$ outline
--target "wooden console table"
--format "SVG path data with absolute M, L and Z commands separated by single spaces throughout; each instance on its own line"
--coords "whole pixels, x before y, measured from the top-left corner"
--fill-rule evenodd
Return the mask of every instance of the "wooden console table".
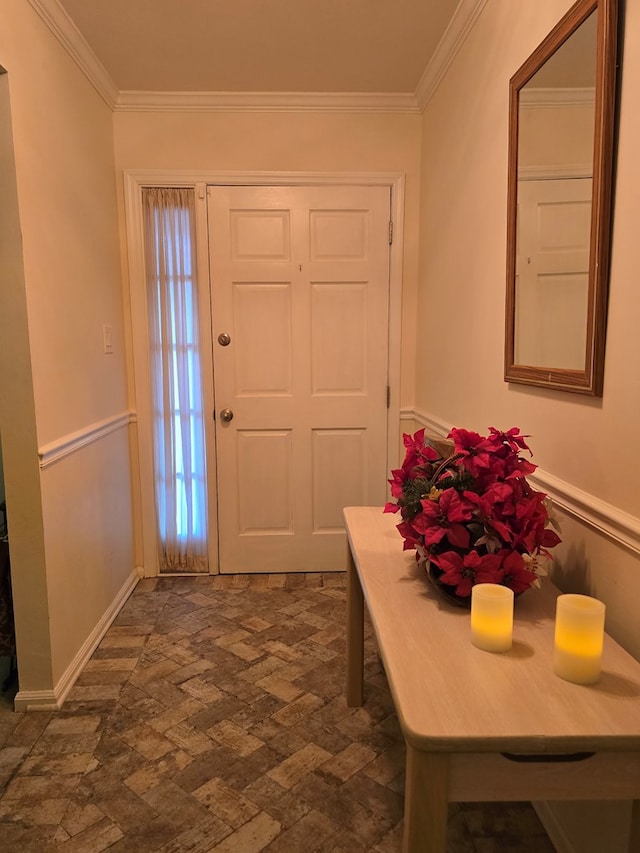
M 395 527 L 400 517 L 369 506 L 344 509 L 349 545 L 347 651 L 347 700 L 350 707 L 363 705 L 363 624 L 365 599 L 407 747 L 404 838 L 404 853 L 445 853 L 448 802 L 480 801 L 621 799 L 640 801 L 640 664 L 606 635 L 602 677 L 595 686 L 569 684 L 553 674 L 552 661 L 556 588 L 545 579 L 542 589 L 529 590 L 516 601 L 513 648 L 497 655 L 474 648 L 469 640 L 469 612 L 444 601 L 419 572 L 413 552 L 402 552 L 402 540 Z M 640 851 L 640 806 L 635 801 L 629 851 Z

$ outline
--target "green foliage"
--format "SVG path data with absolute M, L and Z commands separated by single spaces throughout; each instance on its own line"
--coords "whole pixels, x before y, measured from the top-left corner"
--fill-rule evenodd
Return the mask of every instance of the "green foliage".
M 402 497 L 398 502 L 405 510 L 403 517 L 411 519 L 417 515 L 422 509 L 421 500 L 427 498 L 431 490 L 435 485 L 441 491 L 448 488 L 454 488 L 460 492 L 467 490 L 474 490 L 474 477 L 464 469 L 455 469 L 451 471 L 438 467 L 431 478 L 421 477 L 407 479 L 403 484 L 402 489 L 403 493 Z M 444 477 L 440 478 L 443 473 Z
M 454 487 L 458 492 L 467 491 L 477 491 L 475 484 L 475 478 L 465 469 L 461 469 L 453 473 L 448 472 L 447 476 L 439 481 L 437 485 L 438 489 L 442 490 Z
M 432 485 L 430 480 L 425 478 L 407 479 L 402 488 L 403 493 L 402 497 L 398 502 L 401 506 L 405 507 L 407 513 L 406 517 L 411 518 L 415 517 L 422 509 L 420 501 L 429 494 Z

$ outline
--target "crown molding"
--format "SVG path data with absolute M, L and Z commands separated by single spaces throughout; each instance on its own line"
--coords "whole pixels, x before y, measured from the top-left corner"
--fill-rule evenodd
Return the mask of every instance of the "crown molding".
M 433 55 L 418 84 L 415 94 L 419 109 L 423 111 L 433 96 L 449 67 L 469 34 L 488 0 L 461 0 Z
M 393 113 L 420 114 L 427 105 L 488 0 L 461 0 L 441 40 L 414 93 L 220 92 L 162 92 L 129 90 L 119 91 L 115 83 L 71 18 L 57 0 L 27 0 L 107 104 L 113 111 L 195 112 L 306 112 Z
M 57 0 L 27 0 L 35 11 L 82 71 L 109 107 L 114 109 L 118 96 L 118 88 L 83 36 L 67 13 Z
M 184 92 L 120 91 L 115 107 L 115 111 L 182 112 L 330 112 L 420 113 L 415 96 L 410 93 L 352 93 L 286 92 L 210 92 L 190 91 Z
M 115 111 L 158 112 L 311 112 L 420 113 L 415 95 L 411 93 L 339 93 L 293 92 L 228 92 L 194 91 L 190 92 L 120 91 L 70 17 L 57 0 L 27 0 L 33 8 L 111 109 Z

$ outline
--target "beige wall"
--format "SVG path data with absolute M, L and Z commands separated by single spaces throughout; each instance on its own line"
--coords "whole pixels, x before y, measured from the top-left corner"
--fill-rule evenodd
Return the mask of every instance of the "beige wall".
M 519 126 L 518 167 L 560 167 L 591 166 L 593 154 L 594 105 L 580 105 L 571 106 L 521 106 L 519 113 Z
M 403 281 L 402 370 L 401 407 L 413 404 L 414 366 L 413 350 L 418 250 L 417 236 L 420 154 L 420 117 L 416 114 L 368 114 L 285 112 L 141 112 L 115 112 L 115 135 L 116 165 L 119 173 L 129 170 L 186 170 L 194 174 L 230 172 L 400 173 L 406 175 Z
M 0 185 L 2 193 L 0 208 L 0 265 L 2 285 L 0 289 L 0 359 L 2 380 L 0 384 L 0 435 L 2 442 L 3 464 L 11 531 L 12 587 L 21 666 L 28 684 L 50 686 L 52 682 L 50 637 L 48 630 L 48 607 L 39 473 L 29 343 L 23 259 L 11 118 L 8 74 L 0 74 Z
M 569 4 L 549 1 L 542 5 L 532 1 L 515 4 L 489 2 L 467 42 L 424 115 L 419 314 L 450 325 L 435 341 L 425 335 L 418 344 L 416 404 L 450 422 L 483 428 L 492 423 L 516 423 L 532 435 L 537 462 L 547 471 L 636 516 L 640 516 L 640 493 L 636 484 L 640 460 L 625 453 L 637 433 L 640 410 L 639 379 L 637 369 L 639 340 L 630 330 L 640 304 L 640 294 L 631 282 L 639 251 L 633 233 L 635 186 L 639 174 L 635 155 L 639 123 L 633 109 L 634 91 L 640 83 L 640 69 L 634 50 L 625 50 L 615 211 L 604 397 L 598 401 L 561 393 L 507 385 L 503 381 L 508 79 Z M 624 456 L 626 476 L 611 476 Z M 629 21 L 626 32 L 633 32 L 633 20 Z
M 22 348 L 29 346 L 16 371 L 11 372 L 13 353 L 3 346 L 0 356 L 3 376 L 12 375 L 13 383 L 5 390 L 15 404 L 0 409 L 11 540 L 12 572 L 17 589 L 16 612 L 20 692 L 48 694 L 55 689 L 133 571 L 127 425 L 104 437 L 94 431 L 127 412 L 127 400 L 116 189 L 113 154 L 112 113 L 26 0 L 0 0 L 0 58 L 10 95 L 17 194 L 22 240 L 22 269 L 14 280 L 14 305 L 23 307 L 22 325 L 14 331 Z M 19 459 L 4 439 L 15 419 L 22 419 L 32 442 Z M 40 469 L 37 452 L 70 441 L 74 452 Z M 102 324 L 113 327 L 114 355 L 103 355 Z M 45 550 L 29 555 L 25 540 L 32 536 L 44 543 Z M 31 518 L 24 525 L 20 512 L 27 505 Z
M 445 422 L 485 430 L 489 425 L 518 426 L 531 436 L 535 462 L 547 472 L 635 517 L 640 517 L 640 456 L 627 450 L 634 445 L 640 422 L 640 340 L 631 327 L 640 309 L 640 292 L 633 284 L 633 272 L 638 262 L 638 242 L 634 235 L 636 185 L 639 178 L 636 154 L 640 137 L 640 124 L 633 107 L 640 81 L 638 53 L 625 48 L 613 238 L 604 397 L 599 399 L 505 384 L 503 378 L 508 90 L 508 79 L 570 4 L 559 2 L 507 4 L 490 1 L 423 116 L 423 149 L 419 315 L 437 324 L 437 337 L 423 335 L 417 343 L 416 406 Z M 633 33 L 634 6 L 628 9 L 627 33 Z M 640 657 L 640 637 L 635 638 L 634 650 Z
M 416 408 L 438 422 L 485 431 L 489 425 L 506 428 L 516 425 L 530 435 L 535 462 L 546 472 L 587 495 L 588 501 L 603 501 L 620 514 L 629 514 L 631 527 L 640 525 L 640 454 L 636 451 L 640 422 L 640 338 L 636 328 L 640 310 L 637 270 L 640 266 L 640 243 L 637 238 L 640 134 L 640 115 L 636 107 L 640 91 L 640 4 L 627 4 L 614 218 L 604 396 L 594 400 L 570 394 L 505 384 L 503 377 L 506 229 L 508 80 L 571 4 L 568 0 L 523 0 L 517 3 L 490 0 L 425 112 L 423 125 L 418 316 L 426 330 L 417 343 Z M 563 517 L 563 545 L 558 548 L 556 580 L 563 589 L 594 594 L 607 603 L 607 627 L 636 657 L 640 658 L 640 605 L 636 592 L 640 562 L 638 549 L 622 547 L 581 519 Z

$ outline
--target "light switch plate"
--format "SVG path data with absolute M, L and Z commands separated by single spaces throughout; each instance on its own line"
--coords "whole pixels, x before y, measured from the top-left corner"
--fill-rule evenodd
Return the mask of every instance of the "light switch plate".
M 113 354 L 113 343 L 112 326 L 109 324 L 103 324 L 103 350 L 104 354 Z

